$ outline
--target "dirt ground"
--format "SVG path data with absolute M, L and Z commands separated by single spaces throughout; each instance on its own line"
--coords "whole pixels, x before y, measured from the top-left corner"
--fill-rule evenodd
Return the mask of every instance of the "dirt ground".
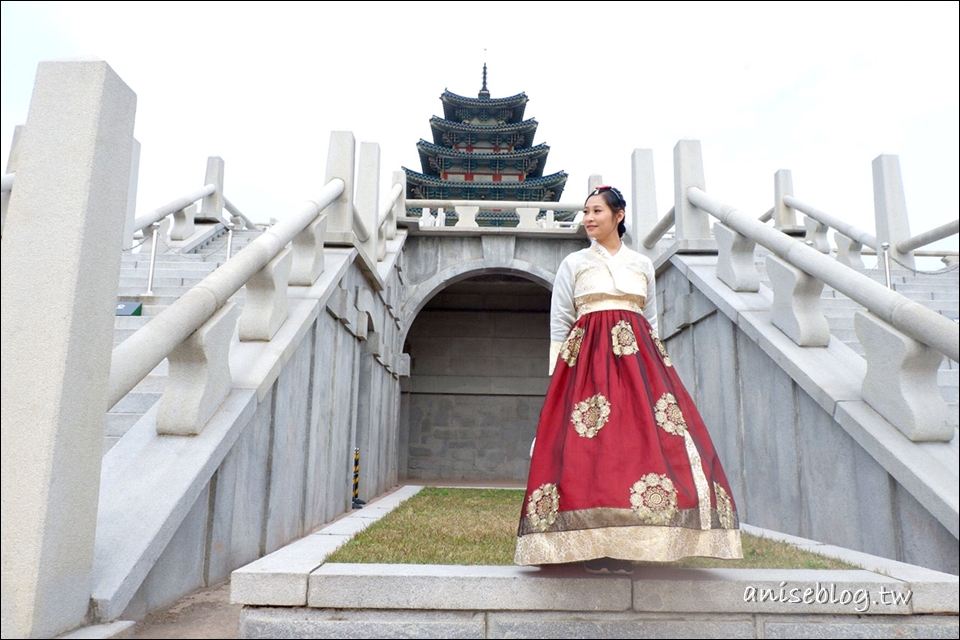
M 166 610 L 156 612 L 136 624 L 131 638 L 138 639 L 159 638 L 180 639 L 234 639 L 238 637 L 238 627 L 239 615 L 242 605 L 229 603 L 230 582 L 226 581 L 218 585 L 195 592 L 185 597 Z

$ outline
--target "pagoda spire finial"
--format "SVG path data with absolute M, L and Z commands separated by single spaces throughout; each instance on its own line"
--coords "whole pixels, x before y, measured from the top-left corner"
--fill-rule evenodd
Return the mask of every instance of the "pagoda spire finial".
M 487 87 L 487 67 L 486 62 L 484 62 L 483 69 L 483 78 L 482 87 L 478 95 L 478 98 L 483 99 L 490 99 L 490 93 Z

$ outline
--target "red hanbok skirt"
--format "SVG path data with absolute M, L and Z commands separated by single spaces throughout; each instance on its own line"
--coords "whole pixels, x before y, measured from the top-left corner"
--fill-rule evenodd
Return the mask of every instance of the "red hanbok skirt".
M 677 374 L 660 340 L 654 337 L 647 319 L 634 311 L 617 309 L 587 313 L 576 321 L 562 347 L 540 416 L 519 527 L 515 563 L 522 565 L 564 563 L 607 557 L 636 561 L 672 561 L 688 556 L 742 558 L 738 517 L 732 493 L 702 418 Z

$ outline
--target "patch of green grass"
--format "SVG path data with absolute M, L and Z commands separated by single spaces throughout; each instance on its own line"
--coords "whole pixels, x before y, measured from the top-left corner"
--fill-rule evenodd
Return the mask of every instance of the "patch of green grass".
M 479 565 L 513 565 L 517 528 L 524 496 L 524 490 L 488 489 L 462 489 L 426 487 L 366 529 L 327 558 L 327 562 L 356 563 Z M 741 533 L 744 559 L 689 558 L 676 562 L 642 563 L 646 566 L 811 569 L 859 569 L 850 564 L 806 551 L 792 545 L 762 537 Z

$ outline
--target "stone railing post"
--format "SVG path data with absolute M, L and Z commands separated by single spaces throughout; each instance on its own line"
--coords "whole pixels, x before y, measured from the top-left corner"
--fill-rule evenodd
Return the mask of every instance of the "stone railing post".
M 699 140 L 679 140 L 674 149 L 675 203 L 675 236 L 679 244 L 678 252 L 716 252 L 716 243 L 711 234 L 708 213 L 690 202 L 686 194 L 688 188 L 695 187 L 705 190 L 701 148 Z
M 344 190 L 340 197 L 327 208 L 327 218 L 326 241 L 329 245 L 353 246 L 354 242 L 353 220 L 355 175 L 355 139 L 352 133 L 347 131 L 333 131 L 330 137 L 324 185 L 336 177 L 344 181 Z
M 718 248 L 717 277 L 734 291 L 743 292 L 758 292 L 760 279 L 755 260 L 754 253 L 756 242 L 726 226 L 719 222 L 714 222 L 713 229 Z
M 866 354 L 867 370 L 862 387 L 862 394 L 865 401 L 914 442 L 929 441 L 949 442 L 953 438 L 954 430 L 949 420 L 949 409 L 941 394 L 937 379 L 943 356 L 934 349 L 909 337 L 872 314 L 857 311 L 854 317 L 855 330 Z
M 456 206 L 455 210 L 458 216 L 458 220 L 455 226 L 465 228 L 476 228 L 479 226 L 476 220 L 476 216 L 479 211 L 479 206 Z
M 916 268 L 913 252 L 902 253 L 896 249 L 898 243 L 911 237 L 898 155 L 882 154 L 872 162 L 876 230 L 878 246 L 884 242 L 890 243 L 890 256 L 912 269 Z
M 180 241 L 185 240 L 195 233 L 195 219 L 197 212 L 197 207 L 195 203 L 171 214 L 173 221 L 170 230 L 170 239 L 174 241 Z
M 827 238 L 827 232 L 829 227 L 817 220 L 809 216 L 804 216 L 804 226 L 806 230 L 806 234 L 804 238 L 805 243 L 822 253 L 829 255 L 832 251 Z
M 204 185 L 214 184 L 216 188 L 213 192 L 202 199 L 198 216 L 201 220 L 213 222 L 223 222 L 224 196 L 224 162 L 220 157 L 210 156 L 207 161 Z
M 161 435 L 197 435 L 230 392 L 232 381 L 229 365 L 229 349 L 240 311 L 235 303 L 226 303 L 209 320 L 169 354 L 169 372 L 167 385 L 159 402 L 156 423 L 157 433 Z
M 141 146 L 138 141 L 134 138 L 131 154 L 129 186 L 123 237 L 123 250 L 130 250 L 133 245 L 134 223 L 136 215 L 136 206 L 138 187 L 139 166 Z
M 326 214 L 321 212 L 314 221 L 307 225 L 292 241 L 293 256 L 289 284 L 299 286 L 311 286 L 318 280 L 324 269 L 324 243 L 327 220 Z
M 785 196 L 793 196 L 792 171 L 785 169 L 781 169 L 774 174 L 774 210 L 773 214 L 774 228 L 787 233 L 796 234 L 798 229 L 795 209 L 784 202 Z
M 386 237 L 389 241 L 395 239 L 397 231 L 397 217 L 406 217 L 406 195 L 407 189 L 406 174 L 403 170 L 393 171 L 392 177 L 394 185 L 401 185 L 400 194 L 394 202 L 385 225 Z
M 90 610 L 92 572 L 117 287 L 128 194 L 137 96 L 103 60 L 58 60 L 39 63 L 27 121 L 19 147 L 19 162 L 3 235 L 2 304 L 2 491 L 2 572 L 3 594 L 2 638 L 55 638 L 86 623 Z M 56 230 L 58 241 L 50 243 L 51 230 Z
M 5 174 L 15 174 L 19 161 L 19 142 L 23 128 L 23 124 L 15 126 L 5 170 Z M 10 196 L 12 191 L 7 191 L 0 194 L 0 234 L 5 224 Z
M 837 249 L 836 260 L 842 264 L 854 268 L 863 268 L 862 252 L 863 244 L 839 232 L 834 232 L 834 239 Z
M 379 191 L 380 149 L 378 143 L 362 142 L 360 147 L 355 199 L 355 207 L 366 229 L 367 237 L 361 240 L 361 245 L 373 265 L 379 260 L 380 246 L 385 240 L 379 226 L 379 210 L 380 204 Z
M 774 297 L 771 309 L 771 322 L 799 346 L 806 347 L 821 347 L 829 345 L 830 331 L 828 323 L 821 309 L 821 296 L 824 283 L 774 255 L 769 255 L 766 260 L 767 273 L 771 281 Z
M 287 291 L 293 256 L 293 252 L 289 249 L 284 248 L 260 271 L 247 281 L 243 313 L 240 317 L 238 332 L 240 341 L 270 341 L 287 318 L 289 306 Z
M 517 207 L 516 211 L 518 218 L 518 223 L 517 228 L 530 229 L 537 228 L 537 217 L 540 212 L 539 207 Z
M 657 224 L 658 218 L 653 157 L 652 149 L 635 149 L 631 157 L 631 180 L 632 202 L 629 207 L 631 213 L 627 222 L 627 232 L 625 236 L 629 247 L 637 251 L 651 256 L 656 253 L 656 249 L 648 250 L 643 245 L 642 240 Z

